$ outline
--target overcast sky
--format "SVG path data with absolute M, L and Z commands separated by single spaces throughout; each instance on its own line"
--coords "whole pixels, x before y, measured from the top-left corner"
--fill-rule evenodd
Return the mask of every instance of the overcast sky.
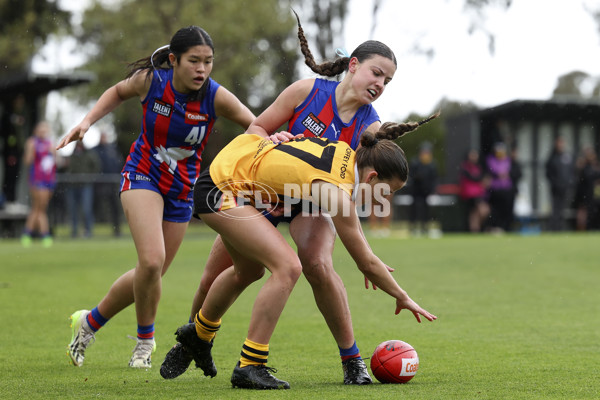
M 600 9 L 599 0 L 514 0 L 508 11 L 498 8 L 487 8 L 483 28 L 495 35 L 495 53 L 490 54 L 487 35 L 480 29 L 469 35 L 469 28 L 475 16 L 463 10 L 464 0 L 384 0 L 377 16 L 377 24 L 371 36 L 373 0 L 351 0 L 344 38 L 346 49 L 350 52 L 366 39 L 380 40 L 392 48 L 398 60 L 398 70 L 383 95 L 374 105 L 383 121 L 404 119 L 412 112 L 427 114 L 433 111 L 437 103 L 444 97 L 455 101 L 472 102 L 481 107 L 490 107 L 517 99 L 549 99 L 560 75 L 578 70 L 600 78 L 600 34 L 597 26 L 587 9 Z M 48 58 L 33 65 L 50 70 L 72 69 L 74 43 L 64 43 L 60 49 L 50 49 Z M 81 9 L 88 0 L 61 0 L 61 4 L 73 10 Z M 433 48 L 433 58 L 413 52 L 416 43 L 423 49 Z M 67 125 L 76 125 L 87 109 L 71 113 L 71 120 Z M 97 144 L 97 135 L 89 135 L 88 146 Z M 302 77 L 310 76 L 310 71 L 301 68 Z M 336 52 L 331 49 L 332 58 Z
M 377 18 L 378 22 L 374 34 L 370 36 L 372 23 L 371 12 L 373 0 L 351 0 L 350 14 L 346 26 L 346 48 L 350 52 L 366 39 L 377 39 L 391 47 L 398 60 L 398 71 L 382 96 L 373 104 L 383 120 L 403 118 L 413 111 L 423 114 L 431 112 L 442 97 L 460 101 L 471 101 L 482 107 L 490 107 L 516 99 L 549 99 L 559 76 L 577 70 L 600 77 L 600 33 L 594 20 L 584 7 L 600 10 L 600 1 L 593 0 L 514 0 L 508 12 L 498 8 L 489 9 L 484 27 L 496 36 L 494 55 L 489 53 L 487 36 L 481 30 L 469 35 L 468 30 L 474 15 L 465 13 L 462 7 L 464 0 L 384 0 Z M 424 47 L 432 47 L 436 53 L 431 59 L 410 51 L 417 41 Z

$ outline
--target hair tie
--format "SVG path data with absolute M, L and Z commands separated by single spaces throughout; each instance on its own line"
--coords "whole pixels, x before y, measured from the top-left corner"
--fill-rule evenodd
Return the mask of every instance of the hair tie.
M 162 50 L 169 48 L 170 46 L 171 45 L 167 44 L 156 49 L 152 54 L 150 58 L 151 64 L 153 68 L 155 71 L 157 70 L 154 64 L 153 59 L 156 53 Z M 162 82 L 162 79 L 159 74 L 157 75 L 160 81 Z
M 373 146 L 375 146 L 379 141 L 379 140 L 376 136 L 373 140 Z
M 350 56 L 345 48 L 341 47 L 343 48 L 337 48 L 335 51 L 336 55 L 337 55 L 340 57 L 344 57 L 349 58 Z

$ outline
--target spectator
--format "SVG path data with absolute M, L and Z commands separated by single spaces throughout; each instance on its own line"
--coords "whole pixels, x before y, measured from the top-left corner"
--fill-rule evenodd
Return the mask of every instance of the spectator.
M 50 232 L 47 212 L 48 206 L 56 184 L 56 154 L 54 146 L 50 136 L 50 125 L 45 121 L 40 121 L 36 126 L 32 136 L 25 142 L 24 163 L 28 168 L 29 184 L 29 188 L 31 200 L 31 210 L 26 219 L 24 231 L 21 237 L 21 242 L 24 247 L 29 247 L 32 242 L 32 236 L 34 232 L 38 233 L 42 241 L 43 247 L 50 247 L 53 242 Z
M 486 220 L 490 213 L 490 208 L 485 197 L 486 192 L 485 177 L 484 170 L 480 164 L 480 158 L 478 150 L 471 149 L 460 166 L 460 176 L 459 181 L 460 193 L 460 197 L 466 205 L 468 226 L 470 232 L 477 233 L 482 231 Z
M 409 170 L 411 181 L 410 188 L 413 200 L 410 210 L 410 219 L 413 231 L 418 235 L 426 229 L 430 219 L 429 206 L 427 200 L 428 196 L 434 193 L 437 181 L 437 168 L 433 159 L 432 146 L 430 142 L 424 142 L 420 145 L 418 156 L 411 161 Z
M 576 229 L 582 231 L 593 228 L 594 222 L 597 218 L 598 210 L 597 203 L 600 199 L 600 166 L 595 152 L 591 147 L 583 149 L 581 156 L 577 159 L 577 169 L 576 186 L 574 198 L 574 206 L 576 210 Z
M 3 174 L 2 191 L 4 199 L 8 210 L 14 209 L 17 210 L 21 209 L 20 205 L 16 202 L 17 198 L 17 187 L 19 174 L 21 167 L 21 160 L 24 150 L 24 143 L 27 137 L 27 120 L 25 112 L 26 101 L 24 95 L 18 94 L 9 105 L 9 109 L 5 111 L 0 128 L 4 132 L 0 137 L 0 146 L 4 172 Z
M 551 199 L 551 205 L 552 209 L 549 224 L 550 231 L 560 231 L 564 229 L 564 212 L 567 206 L 573 179 L 574 169 L 573 156 L 566 149 L 566 145 L 565 140 L 561 137 L 557 137 L 554 142 L 553 149 L 545 165 L 545 173 L 550 185 Z
M 386 208 L 383 203 L 383 202 L 379 203 L 375 201 L 371 204 L 371 209 L 368 218 L 370 230 L 373 235 L 377 237 L 389 237 L 391 233 L 391 222 L 393 214 L 393 194 L 388 194 L 383 201 L 388 203 L 389 207 L 389 211 L 386 212 Z
M 513 217 L 512 201 L 513 195 L 513 183 L 510 175 L 511 169 L 511 160 L 507 153 L 507 148 L 505 144 L 501 142 L 494 143 L 493 152 L 486 159 L 486 168 L 490 181 L 488 189 L 488 195 L 491 212 L 490 223 L 490 231 L 498 233 L 509 231 L 511 222 Z
M 111 222 L 114 236 L 121 236 L 121 206 L 119 200 L 120 173 L 123 166 L 124 160 L 117 147 L 114 141 L 109 140 L 109 133 L 102 131 L 100 138 L 100 143 L 94 149 L 98 156 L 101 166 L 100 171 L 103 175 L 101 180 L 97 181 L 94 187 L 96 198 L 101 200 L 97 208 L 97 212 L 102 212 L 102 216 L 108 216 L 107 220 Z
M 73 153 L 67 161 L 66 171 L 70 176 L 71 181 L 67 190 L 67 206 L 69 210 L 71 222 L 71 237 L 75 238 L 79 236 L 79 217 L 81 212 L 84 222 L 84 237 L 89 237 L 93 236 L 94 214 L 93 204 L 94 190 L 94 174 L 100 173 L 101 164 L 98 155 L 93 151 L 87 150 L 81 141 L 77 141 L 75 149 Z
M 510 159 L 511 159 L 510 177 L 512 184 L 512 191 L 510 201 L 510 219 L 508 222 L 508 227 L 512 226 L 514 218 L 515 202 L 518 195 L 519 189 L 519 181 L 522 179 L 523 173 L 521 165 L 517 158 L 517 148 L 514 144 L 511 149 Z

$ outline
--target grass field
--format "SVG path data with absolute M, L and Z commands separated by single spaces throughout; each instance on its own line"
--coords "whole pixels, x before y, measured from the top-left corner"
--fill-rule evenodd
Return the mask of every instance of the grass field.
M 96 306 L 115 278 L 136 262 L 133 244 L 128 236 L 116 240 L 100 233 L 94 240 L 72 240 L 59 236 L 52 248 L 44 249 L 38 244 L 24 250 L 16 240 L 0 240 L 0 399 L 98 398 L 149 399 L 205 398 L 210 399 L 391 399 L 600 399 L 600 234 L 472 236 L 447 235 L 437 240 L 421 238 L 369 239 L 374 251 L 395 269 L 394 276 L 416 301 L 439 317 L 438 321 L 418 324 L 409 312 L 394 316 L 395 301 L 381 291 L 364 290 L 363 279 L 340 242 L 334 254 L 335 266 L 347 287 L 358 346 L 367 358 L 379 342 L 399 338 L 413 345 L 420 355 L 420 372 L 406 385 L 344 386 L 337 348 L 314 302 L 310 288 L 303 277 L 293 292 L 271 342 L 269 365 L 279 369 L 277 376 L 290 382 L 292 390 L 267 392 L 232 389 L 229 380 L 247 330 L 248 317 L 259 283 L 248 289 L 225 316 L 212 353 L 220 373 L 213 380 L 205 378 L 199 370 L 191 370 L 173 381 L 160 378 L 159 366 L 174 341 L 173 331 L 185 322 L 214 235 L 199 223 L 191 227 L 178 255 L 163 282 L 163 294 L 156 323 L 157 352 L 153 356 L 154 367 L 149 370 L 132 370 L 126 366 L 135 343 L 126 336 L 136 334 L 133 306 L 109 321 L 87 352 L 83 368 L 70 366 L 65 348 L 71 337 L 67 318 L 74 310 Z

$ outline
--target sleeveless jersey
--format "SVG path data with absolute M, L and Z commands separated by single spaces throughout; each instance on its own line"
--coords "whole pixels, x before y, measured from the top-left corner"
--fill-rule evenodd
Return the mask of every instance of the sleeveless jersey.
M 56 181 L 56 168 L 55 159 L 52 150 L 53 145 L 51 139 L 42 139 L 37 137 L 33 137 L 34 145 L 34 160 L 30 167 L 29 180 L 32 185 L 41 184 L 54 184 Z
M 371 104 L 361 106 L 348 124 L 343 123 L 339 116 L 335 96 L 335 91 L 340 82 L 317 78 L 309 95 L 295 110 L 293 115 L 288 124 L 288 131 L 295 135 L 302 134 L 306 137 L 318 137 L 345 142 L 349 144 L 354 151 L 360 143 L 360 136 L 365 129 L 373 123 L 380 120 L 377 113 Z
M 176 92 L 172 85 L 173 69 L 167 70 L 156 70 L 147 97 L 142 101 L 143 115 L 140 135 L 132 145 L 122 173 L 139 174 L 133 179 L 149 179 L 155 183 L 162 194 L 169 197 L 180 199 L 192 199 L 193 185 L 200 172 L 201 155 L 217 117 L 214 108 L 214 100 L 219 84 L 210 78 L 206 92 L 201 101 L 188 101 L 188 95 Z
M 272 197 L 266 198 L 265 193 L 269 196 L 286 197 L 298 199 L 307 199 L 310 194 L 308 190 L 301 192 L 302 185 L 309 185 L 315 180 L 321 180 L 335 184 L 352 196 L 355 183 L 355 153 L 347 143 L 311 137 L 294 140 L 276 145 L 269 140 L 253 134 L 242 134 L 233 139 L 217 156 L 210 165 L 210 176 L 217 187 L 223 191 L 227 191 L 237 197 L 241 191 L 260 193 L 262 200 L 273 200 Z M 286 189 L 286 184 L 294 186 L 297 190 L 290 191 L 290 186 Z

